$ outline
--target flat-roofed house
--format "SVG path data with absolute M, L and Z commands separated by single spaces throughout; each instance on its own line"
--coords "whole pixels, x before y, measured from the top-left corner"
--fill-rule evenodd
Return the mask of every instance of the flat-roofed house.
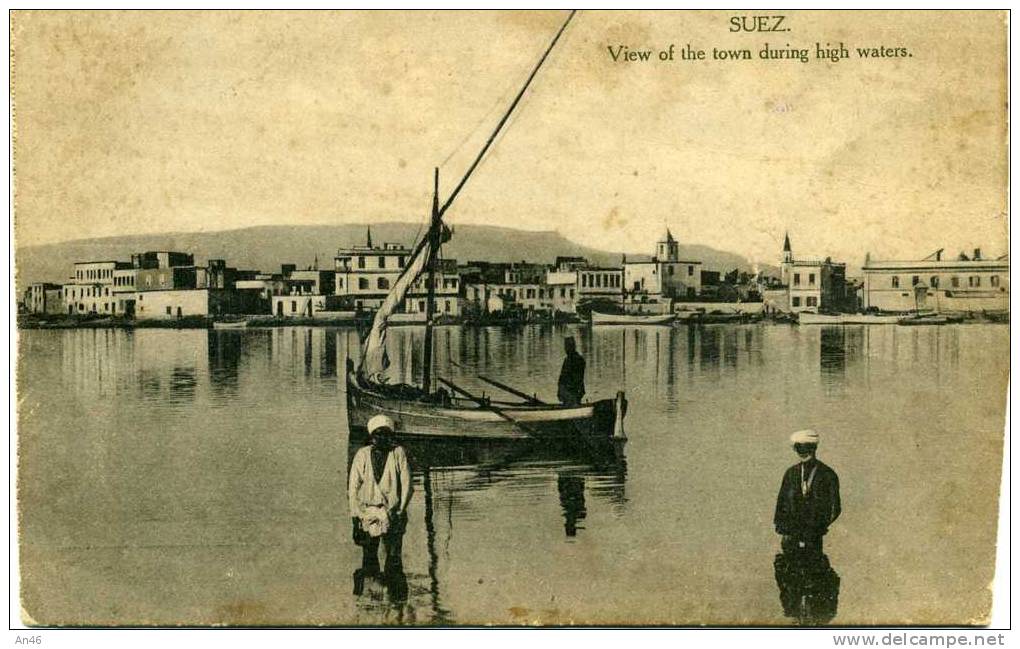
M 990 259 L 984 258 L 978 248 L 969 256 L 963 253 L 949 259 L 944 258 L 941 249 L 921 260 L 873 260 L 868 257 L 863 268 L 863 307 L 893 312 L 922 311 L 965 313 L 990 312 L 1007 312 L 1009 308 L 1009 264 L 1008 255 Z

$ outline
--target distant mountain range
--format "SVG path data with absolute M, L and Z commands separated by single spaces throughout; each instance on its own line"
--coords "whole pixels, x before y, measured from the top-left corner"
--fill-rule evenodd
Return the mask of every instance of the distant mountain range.
M 229 266 L 277 273 L 282 263 L 295 263 L 300 268 L 311 267 L 317 254 L 320 268 L 331 268 L 336 249 L 365 244 L 367 226 L 363 224 L 331 225 L 261 226 L 225 231 L 131 235 L 90 239 L 15 248 L 18 292 L 31 283 L 43 281 L 62 283 L 71 275 L 73 262 L 92 260 L 129 260 L 132 253 L 150 250 L 177 250 L 193 253 L 198 264 L 210 259 L 226 259 Z M 474 225 L 455 225 L 455 237 L 443 249 L 444 256 L 458 261 L 483 260 L 498 262 L 521 261 L 552 263 L 556 256 L 582 256 L 599 265 L 619 265 L 624 253 L 599 250 L 576 243 L 553 231 L 526 231 L 502 227 Z M 706 270 L 751 270 L 752 264 L 740 255 L 703 246 L 680 244 L 680 258 L 701 260 Z M 410 246 L 420 232 L 419 224 L 394 222 L 370 225 L 373 243 L 395 242 Z M 628 255 L 649 255 L 650 250 L 627 251 Z

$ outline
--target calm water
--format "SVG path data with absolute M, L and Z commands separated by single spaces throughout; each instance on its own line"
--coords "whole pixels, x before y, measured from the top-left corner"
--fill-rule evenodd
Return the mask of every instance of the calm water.
M 841 477 L 844 513 L 827 537 L 826 552 L 841 579 L 836 623 L 964 622 L 988 612 L 1008 363 L 1007 326 L 827 328 L 723 324 L 695 329 L 539 327 L 520 330 L 443 328 L 438 332 L 438 373 L 464 385 L 492 393 L 467 367 L 552 398 L 565 335 L 575 335 L 588 362 L 588 395 L 611 397 L 622 385 L 629 397 L 628 442 L 618 454 L 512 448 L 454 449 L 452 453 L 413 449 L 416 477 L 404 554 L 410 597 L 392 604 L 379 587 L 353 597 L 351 575 L 360 562 L 346 506 L 348 447 L 342 370 L 345 356 L 358 354 L 355 331 L 297 328 L 242 331 L 106 330 L 22 331 L 19 383 L 22 605 L 39 622 L 104 624 L 677 623 L 785 623 L 771 564 L 779 546 L 770 521 L 782 472 L 796 460 L 786 441 L 791 430 L 813 426 L 822 432 L 820 455 Z M 421 330 L 394 329 L 390 356 L 408 372 L 417 372 Z

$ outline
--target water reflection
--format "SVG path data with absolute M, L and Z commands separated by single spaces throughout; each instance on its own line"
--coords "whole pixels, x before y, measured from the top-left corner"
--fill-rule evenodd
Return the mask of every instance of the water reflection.
M 402 570 L 377 570 L 363 560 L 353 574 L 354 592 L 358 606 L 389 619 L 434 624 L 454 624 L 453 615 L 444 604 L 440 547 L 444 534 L 448 544 L 458 521 L 484 520 L 488 514 L 469 503 L 470 495 L 499 487 L 510 491 L 521 490 L 529 500 L 533 489 L 555 488 L 561 506 L 566 537 L 573 537 L 584 527 L 579 523 L 587 517 L 585 494 L 586 484 L 591 484 L 590 494 L 619 508 L 625 505 L 626 465 L 623 442 L 611 440 L 578 440 L 476 441 L 445 439 L 409 439 L 399 441 L 407 452 L 417 491 L 422 490 L 427 573 L 423 574 Z M 348 441 L 348 471 L 358 449 L 368 442 L 363 436 Z M 445 511 L 441 530 L 439 510 Z
M 578 523 L 586 518 L 587 514 L 584 496 L 584 478 L 580 476 L 560 474 L 557 478 L 557 483 L 560 501 L 565 521 L 564 526 L 566 537 L 573 537 L 577 535 Z
M 840 577 L 831 566 L 827 554 L 803 552 L 784 552 L 776 555 L 774 561 L 774 572 L 784 616 L 793 619 L 797 624 L 811 626 L 826 624 L 836 616 L 840 586 Z
M 519 603 L 539 616 L 552 598 L 576 620 L 609 621 L 605 597 L 591 597 L 588 564 L 593 556 L 629 558 L 599 563 L 600 591 L 618 593 L 620 604 L 646 622 L 723 623 L 752 618 L 769 623 L 862 623 L 887 618 L 901 593 L 875 588 L 875 575 L 898 573 L 906 591 L 947 603 L 962 589 L 983 593 L 988 576 L 970 571 L 974 549 L 995 530 L 971 504 L 999 483 L 995 471 L 984 471 L 974 440 L 1000 443 L 1009 330 L 990 326 L 827 328 L 721 324 L 702 327 L 618 327 L 439 328 L 436 339 L 436 372 L 472 390 L 493 392 L 477 375 L 490 376 L 549 400 L 555 393 L 564 336 L 573 335 L 588 363 L 586 384 L 592 396 L 611 397 L 622 384 L 630 401 L 627 451 L 528 444 L 407 443 L 415 478 L 402 579 L 351 579 L 364 557 L 350 539 L 343 499 L 347 438 L 342 364 L 360 352 L 354 329 L 110 330 L 22 331 L 19 359 L 23 464 L 28 498 L 47 506 L 24 508 L 26 542 L 47 554 L 28 554 L 27 570 L 72 569 L 82 588 L 109 593 L 127 622 L 154 618 L 219 622 L 194 611 L 213 611 L 223 598 L 223 569 L 249 563 L 252 543 L 264 543 L 266 557 L 231 581 L 238 593 L 262 592 L 279 607 L 279 619 L 302 619 L 316 608 L 315 623 L 358 624 L 486 622 Z M 771 481 L 772 435 L 816 422 L 831 426 L 833 450 L 863 506 L 835 560 L 869 569 L 841 580 L 825 559 L 806 564 L 762 561 L 763 535 L 733 533 L 758 528 L 772 498 L 759 495 Z M 968 538 L 938 542 L 944 530 L 940 517 L 919 514 L 894 530 L 882 522 L 902 518 L 902 502 L 944 502 L 967 522 Z M 421 327 L 391 329 L 389 355 L 404 381 L 420 377 Z M 124 540 L 170 553 L 168 562 L 126 562 L 95 548 L 117 548 Z M 67 620 L 79 614 L 52 584 L 42 593 Z M 912 571 L 902 572 L 903 552 L 919 539 L 928 540 Z M 666 553 L 640 551 L 650 540 L 679 539 Z M 151 580 L 190 596 L 158 599 Z M 860 498 L 866 485 L 882 485 L 888 498 Z M 875 430 L 882 432 L 882 448 L 854 441 Z M 295 589 L 292 575 L 318 580 L 310 588 Z M 198 538 L 215 551 L 192 552 Z M 665 503 L 662 493 L 690 494 Z M 654 590 L 639 587 L 665 574 Z M 739 467 L 739 485 L 725 466 Z M 955 435 L 960 420 L 972 433 Z M 727 511 L 726 517 L 705 516 L 704 511 Z

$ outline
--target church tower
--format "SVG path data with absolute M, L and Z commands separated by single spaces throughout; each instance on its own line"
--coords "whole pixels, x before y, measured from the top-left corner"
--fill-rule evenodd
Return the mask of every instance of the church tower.
M 781 281 L 783 285 L 788 286 L 790 281 L 790 274 L 794 259 L 793 260 L 792 249 L 788 232 L 785 235 L 782 258 L 782 261 L 780 265 Z
M 658 241 L 656 259 L 661 262 L 677 262 L 679 259 L 679 250 L 678 243 L 673 237 L 668 228 L 667 228 L 665 240 Z

